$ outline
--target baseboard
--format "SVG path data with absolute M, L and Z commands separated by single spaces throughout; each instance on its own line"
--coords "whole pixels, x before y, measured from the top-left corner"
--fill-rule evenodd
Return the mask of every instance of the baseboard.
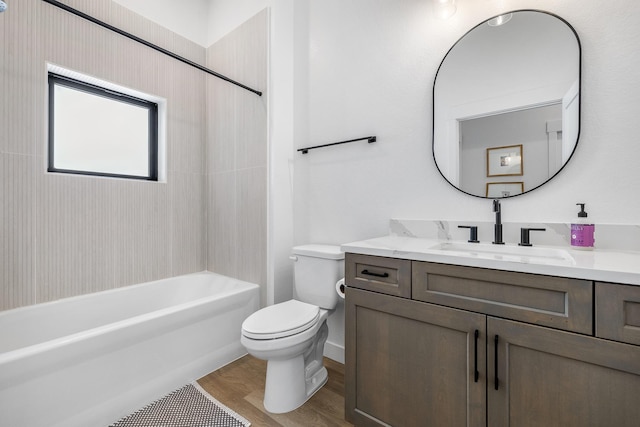
M 338 345 L 334 343 L 327 341 L 324 347 L 324 356 L 337 362 L 344 364 L 345 362 L 345 351 L 344 346 Z

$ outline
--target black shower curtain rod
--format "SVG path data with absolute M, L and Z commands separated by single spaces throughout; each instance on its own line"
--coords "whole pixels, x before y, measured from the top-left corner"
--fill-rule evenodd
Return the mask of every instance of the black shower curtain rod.
M 43 0 L 43 1 L 89 21 L 109 30 L 113 31 L 121 35 L 144 45 L 164 54 L 216 77 L 226 81 L 258 95 L 258 96 L 262 96 L 262 92 L 251 88 L 245 85 L 207 68 L 163 48 L 125 31 L 106 23 L 56 0 Z

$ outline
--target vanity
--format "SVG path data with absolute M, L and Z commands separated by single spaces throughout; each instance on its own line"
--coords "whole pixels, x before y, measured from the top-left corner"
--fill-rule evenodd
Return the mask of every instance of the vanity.
M 475 253 L 463 241 L 452 252 L 444 241 L 392 235 L 345 245 L 346 318 L 345 343 L 346 419 L 359 426 L 637 426 L 640 421 L 640 254 L 592 251 L 586 255 L 573 250 L 540 248 L 533 259 L 522 254 L 517 246 L 497 249 L 493 254 Z M 555 251 L 565 252 L 572 259 L 563 261 Z M 637 257 L 635 265 L 629 263 L 629 257 Z

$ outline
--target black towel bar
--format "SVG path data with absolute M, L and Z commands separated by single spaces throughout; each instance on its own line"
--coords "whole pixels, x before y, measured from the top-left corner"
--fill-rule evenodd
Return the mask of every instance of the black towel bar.
M 302 148 L 301 148 L 296 151 L 302 152 L 302 154 L 307 154 L 309 150 L 342 144 L 359 141 L 366 140 L 370 143 L 376 142 L 376 136 L 370 136 L 366 137 L 360 138 L 350 140 L 332 143 L 314 146 Z

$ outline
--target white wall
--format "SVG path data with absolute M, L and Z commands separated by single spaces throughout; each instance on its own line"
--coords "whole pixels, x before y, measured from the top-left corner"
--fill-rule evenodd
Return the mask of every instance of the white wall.
M 206 16 L 207 22 L 207 40 L 209 46 L 221 38 L 226 35 L 263 9 L 271 5 L 272 0 L 206 0 L 209 4 L 208 16 Z
M 113 1 L 182 36 L 195 42 L 204 47 L 210 46 L 208 35 L 208 25 L 207 18 L 209 15 L 210 0 L 191 0 L 185 1 L 163 0 L 113 0 Z
M 476 1 L 458 1 L 458 14 L 447 21 L 436 21 L 425 1 L 382 2 L 325 0 L 310 1 L 309 92 L 309 139 L 316 143 L 375 133 L 379 141 L 373 145 L 357 144 L 314 152 L 307 157 L 296 157 L 296 168 L 309 175 L 309 186 L 296 194 L 296 200 L 307 207 L 308 220 L 296 218 L 296 236 L 308 236 L 310 240 L 341 242 L 384 234 L 390 217 L 435 218 L 474 220 L 492 220 L 490 202 L 453 191 L 437 172 L 431 156 L 431 90 L 436 69 L 450 45 L 478 22 L 508 9 L 533 8 L 548 10 L 568 20 L 581 38 L 583 57 L 583 112 L 580 142 L 572 160 L 556 179 L 533 193 L 504 202 L 504 221 L 525 221 L 530 220 L 567 221 L 573 218 L 574 201 L 583 200 L 590 206 L 590 215 L 596 222 L 639 223 L 640 198 L 631 196 L 640 183 L 640 174 L 636 165 L 640 147 L 636 141 L 634 120 L 640 108 L 635 101 L 640 94 L 634 69 L 640 66 L 640 58 L 635 54 L 640 37 L 640 8 L 630 0 L 623 1 L 611 8 L 596 0 L 570 0 L 559 2 L 548 0 Z M 604 27 L 604 21 L 616 23 Z

